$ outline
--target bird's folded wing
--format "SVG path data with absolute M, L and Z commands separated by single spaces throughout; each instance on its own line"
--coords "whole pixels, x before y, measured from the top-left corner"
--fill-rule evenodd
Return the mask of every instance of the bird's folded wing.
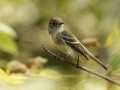
M 65 43 L 72 48 L 81 54 L 87 59 L 88 59 L 88 55 L 90 57 L 103 67 L 104 69 L 108 70 L 108 68 L 100 61 L 91 54 L 79 41 L 80 40 L 76 40 L 78 39 L 74 36 L 64 31 L 61 35 L 61 37 L 64 43 Z
M 80 53 L 81 54 L 88 60 L 88 58 L 86 54 L 86 52 L 81 44 L 77 39 L 76 37 L 66 32 L 65 32 L 61 34 L 61 37 L 64 42 L 73 49 Z M 66 34 L 67 34 L 67 35 L 66 36 Z

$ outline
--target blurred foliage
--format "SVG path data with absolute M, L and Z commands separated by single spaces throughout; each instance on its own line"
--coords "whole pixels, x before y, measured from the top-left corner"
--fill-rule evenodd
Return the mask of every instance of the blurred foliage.
M 40 71 L 43 67 L 46 62 L 47 64 L 47 59 L 45 58 L 43 58 L 39 56 L 37 57 L 28 59 L 25 64 L 27 67 L 28 68 L 33 72 L 35 73 L 39 73 Z
M 15 54 L 17 53 L 17 48 L 16 44 L 13 39 L 4 33 L 2 32 L 0 32 L 0 49 L 3 51 L 14 55 Z
M 107 47 L 112 44 L 116 36 L 119 35 L 119 31 L 116 27 L 112 27 L 112 28 L 108 36 L 104 45 L 104 47 Z
M 120 50 L 118 51 L 113 55 L 112 56 L 109 61 L 110 68 L 110 72 L 113 74 L 114 74 L 118 75 L 116 74 L 120 75 Z
M 16 34 L 12 28 L 2 23 L 0 23 L 0 50 L 4 51 L 5 52 L 9 53 L 13 55 L 17 54 L 18 52 L 17 46 L 15 42 L 13 37 L 16 37 Z
M 82 41 L 81 41 L 83 45 L 89 48 L 96 49 L 100 48 L 101 47 L 101 43 L 97 40 L 99 39 L 93 38 L 84 38 L 86 39 L 82 39 Z
M 82 61 L 80 64 L 85 66 L 91 69 L 104 75 L 107 75 L 116 80 L 120 83 L 120 61 L 119 57 L 120 51 L 118 51 L 120 48 L 120 9 L 119 4 L 120 6 L 120 0 L 0 0 L 0 69 L 0 90 L 48 90 L 94 90 L 92 89 L 99 90 L 120 90 L 120 87 L 114 85 L 104 80 L 99 79 L 85 72 L 80 70 L 76 70 L 76 69 L 64 63 L 60 62 L 56 60 L 52 57 L 48 55 L 43 51 L 41 46 L 44 44 L 52 51 L 58 54 L 59 52 L 62 55 L 55 46 L 48 32 L 48 23 L 51 17 L 58 16 L 62 18 L 65 23 L 65 29 L 68 30 L 76 36 L 92 53 L 104 63 L 109 66 L 110 71 L 106 72 L 97 64 L 93 62 Z M 75 60 L 72 61 L 76 62 Z

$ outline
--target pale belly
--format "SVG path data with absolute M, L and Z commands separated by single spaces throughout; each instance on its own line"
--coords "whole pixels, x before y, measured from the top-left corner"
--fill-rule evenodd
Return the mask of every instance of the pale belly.
M 58 49 L 64 53 L 65 54 L 67 54 L 75 58 L 76 58 L 76 56 L 80 55 L 81 57 L 80 53 L 74 50 L 69 46 L 67 45 L 62 41 L 61 42 L 59 45 L 58 40 L 60 38 L 58 38 L 59 34 L 58 36 L 56 33 L 52 35 L 53 41 L 54 41 Z M 57 37 L 58 39 L 56 39 Z M 56 44 L 56 43 L 57 43 L 58 44 Z
M 78 54 L 79 56 L 79 60 L 82 61 L 87 59 L 78 52 L 74 50 L 70 47 L 66 45 L 62 45 L 58 44 L 60 45 L 56 45 L 58 49 L 62 51 L 64 54 L 69 54 L 67 55 L 71 56 L 77 60 L 78 58 Z
M 75 57 L 75 53 L 76 53 L 72 48 L 66 45 L 62 45 L 58 44 L 59 45 L 56 45 L 58 49 L 62 51 L 64 53 L 69 55 L 73 57 Z

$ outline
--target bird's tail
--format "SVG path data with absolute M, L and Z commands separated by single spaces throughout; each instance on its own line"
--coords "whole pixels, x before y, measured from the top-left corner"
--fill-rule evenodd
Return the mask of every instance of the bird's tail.
M 99 64 L 107 71 L 108 69 L 102 62 L 95 57 L 94 57 L 88 50 L 87 55 Z

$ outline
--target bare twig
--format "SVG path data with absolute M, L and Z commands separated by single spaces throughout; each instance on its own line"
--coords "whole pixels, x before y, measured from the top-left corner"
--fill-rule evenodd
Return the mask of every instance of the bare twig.
M 77 69 L 78 68 L 81 69 L 87 72 L 99 77 L 106 80 L 119 86 L 120 86 L 120 83 L 117 82 L 111 79 L 110 78 L 97 73 L 85 67 L 78 65 Z M 69 60 L 67 60 L 63 58 L 58 56 L 46 48 L 44 44 L 42 47 L 46 52 L 59 60 L 67 63 L 75 67 L 76 67 L 76 64 L 72 62 Z

